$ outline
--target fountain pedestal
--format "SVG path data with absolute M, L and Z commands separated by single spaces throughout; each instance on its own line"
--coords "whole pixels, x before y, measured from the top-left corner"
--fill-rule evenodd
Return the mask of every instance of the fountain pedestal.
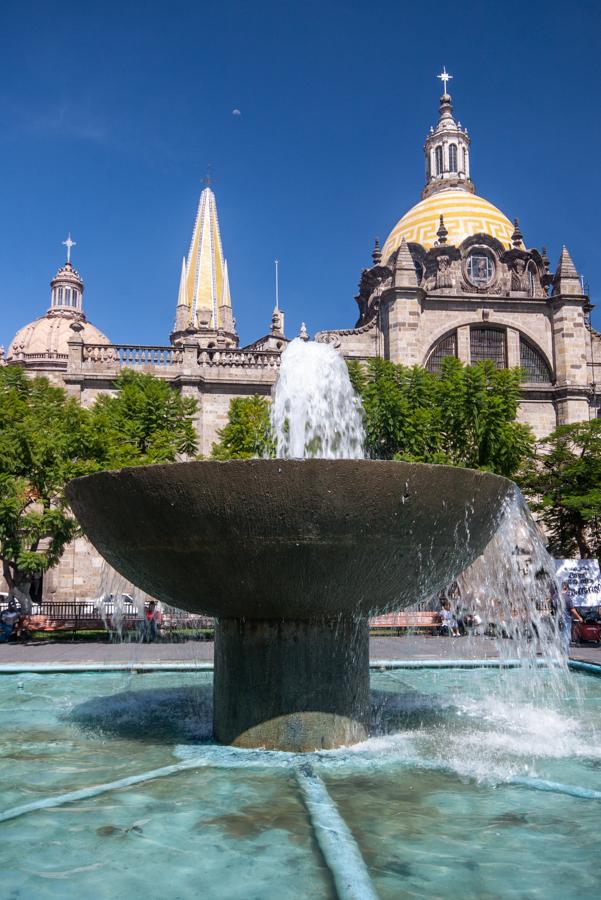
M 368 735 L 369 703 L 369 633 L 367 617 L 336 616 L 338 617 L 293 621 L 228 618 L 218 620 L 215 637 L 214 738 L 221 743 L 247 748 L 261 747 L 296 752 L 330 749 L 364 740 Z

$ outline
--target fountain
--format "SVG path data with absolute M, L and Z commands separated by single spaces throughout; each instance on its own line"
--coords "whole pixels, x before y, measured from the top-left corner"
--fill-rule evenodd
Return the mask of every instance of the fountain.
M 368 736 L 369 700 L 368 615 L 408 606 L 440 590 L 481 554 L 498 527 L 505 503 L 517 490 L 509 480 L 481 472 L 440 466 L 366 460 L 362 456 L 361 409 L 351 387 L 343 360 L 331 347 L 296 340 L 285 351 L 272 409 L 279 459 L 200 461 L 108 471 L 74 480 L 68 487 L 67 496 L 87 536 L 113 567 L 140 588 L 174 606 L 215 617 L 214 736 L 219 743 L 300 752 L 334 748 L 364 740 Z

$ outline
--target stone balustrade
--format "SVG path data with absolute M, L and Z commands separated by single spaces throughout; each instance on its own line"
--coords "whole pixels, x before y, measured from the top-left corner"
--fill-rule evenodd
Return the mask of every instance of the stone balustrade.
M 184 351 L 181 347 L 110 344 L 83 344 L 82 349 L 82 370 L 92 369 L 96 370 L 100 367 L 115 368 L 127 367 L 134 368 L 166 368 L 181 367 L 184 357 Z
M 201 349 L 198 354 L 198 365 L 202 367 L 235 367 L 273 369 L 279 368 L 281 354 L 276 351 L 261 351 L 230 349 Z
M 237 380 L 243 377 L 244 372 L 258 380 L 272 382 L 280 366 L 280 353 L 275 351 L 216 348 L 201 349 L 192 344 L 184 346 L 154 346 L 111 344 L 81 344 L 69 344 L 75 355 L 69 362 L 70 372 L 80 371 L 84 374 L 96 375 L 114 373 L 125 367 L 150 371 L 162 377 L 169 377 L 183 374 L 229 380 L 233 377 Z

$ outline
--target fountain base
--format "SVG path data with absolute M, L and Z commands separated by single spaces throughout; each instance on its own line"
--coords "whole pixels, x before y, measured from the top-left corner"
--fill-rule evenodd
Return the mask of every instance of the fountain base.
M 367 618 L 341 617 L 294 621 L 222 618 L 217 622 L 215 637 L 214 709 L 214 736 L 218 742 L 246 748 L 262 748 L 295 752 L 308 752 L 354 744 L 367 738 L 369 715 L 369 634 Z

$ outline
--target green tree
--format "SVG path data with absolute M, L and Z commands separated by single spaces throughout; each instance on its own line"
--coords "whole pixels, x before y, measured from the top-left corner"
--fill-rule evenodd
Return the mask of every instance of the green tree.
M 77 526 L 64 500 L 63 487 L 71 478 L 94 470 L 94 435 L 86 426 L 90 415 L 73 399 L 69 399 L 63 390 L 53 386 L 44 378 L 28 379 L 19 368 L 1 367 L 0 372 L 0 552 L 4 577 L 10 593 L 27 603 L 38 577 L 50 567 L 57 563 L 66 545 L 75 535 Z
M 166 382 L 152 375 L 124 369 L 115 382 L 116 395 L 101 395 L 92 409 L 91 427 L 101 448 L 100 454 L 103 468 L 170 462 L 195 455 L 197 448 L 197 440 L 194 425 L 194 416 L 197 410 L 197 401 L 193 398 L 183 396 Z
M 520 479 L 520 484 L 539 520 L 544 526 L 548 536 L 550 550 L 555 556 L 569 557 L 578 553 L 581 558 L 601 557 L 601 419 L 561 426 L 538 445 L 536 456 L 525 468 Z
M 271 428 L 268 400 L 264 397 L 256 395 L 248 398 L 235 398 L 231 400 L 227 424 L 218 433 L 219 441 L 212 446 L 212 457 L 219 460 L 272 457 L 276 454 Z
M 528 427 L 516 421 L 520 396 L 521 370 L 497 370 L 490 361 L 467 367 L 454 357 L 444 360 L 441 374 L 430 373 L 421 367 L 407 367 L 379 359 L 370 360 L 364 369 L 359 363 L 348 363 L 351 381 L 361 397 L 365 411 L 366 442 L 369 456 L 382 459 L 399 459 L 470 467 L 513 476 L 532 451 L 533 437 Z
M 116 396 L 101 396 L 92 409 L 84 409 L 61 388 L 53 386 L 44 378 L 29 379 L 19 367 L 0 367 L 0 555 L 4 576 L 10 592 L 27 606 L 35 592 L 41 575 L 58 562 L 66 546 L 77 534 L 78 528 L 64 497 L 64 487 L 73 478 L 106 468 L 171 461 L 197 451 L 193 422 L 196 404 L 193 399 L 183 398 L 165 383 L 151 376 L 125 371 L 116 381 Z

